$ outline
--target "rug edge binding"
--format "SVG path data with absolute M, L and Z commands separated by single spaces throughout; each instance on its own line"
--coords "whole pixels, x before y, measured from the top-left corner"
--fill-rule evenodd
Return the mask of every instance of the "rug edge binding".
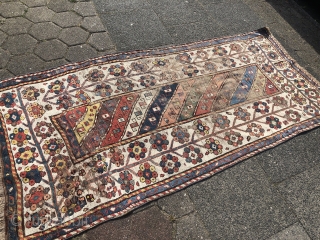
M 7 208 L 6 207 L 7 200 L 5 184 L 4 184 L 3 165 L 3 157 L 1 152 L 0 155 L 0 177 L 1 175 L 0 184 L 0 239 L 7 239 L 6 232 L 7 225 L 6 222 L 6 215 L 5 213 Z M 2 149 L 2 147 L 0 144 L 0 149 Z

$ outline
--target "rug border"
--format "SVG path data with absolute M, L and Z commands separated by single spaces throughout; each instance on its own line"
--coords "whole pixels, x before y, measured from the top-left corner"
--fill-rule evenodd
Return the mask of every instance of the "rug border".
M 123 216 L 132 211 L 152 201 L 171 194 L 184 189 L 191 185 L 192 185 L 208 178 L 222 171 L 264 151 L 275 147 L 291 139 L 301 133 L 309 131 L 315 128 L 320 126 L 320 119 L 310 120 L 310 119 L 306 121 L 306 125 L 302 124 L 298 126 L 293 125 L 279 132 L 274 133 L 273 135 L 269 136 L 271 139 L 275 139 L 273 144 L 268 144 L 268 145 L 248 153 L 245 153 L 231 162 L 224 164 L 196 178 L 193 178 L 187 181 L 183 184 L 169 189 L 152 196 L 145 198 L 143 202 L 141 200 L 137 203 L 131 205 L 125 209 L 112 215 L 108 215 L 108 217 L 103 217 L 91 223 L 87 228 L 83 229 L 79 229 L 72 231 L 57 239 L 66 239 L 97 226 L 110 220 L 113 220 Z M 247 149 L 256 144 L 260 144 L 266 141 L 270 141 L 269 137 L 260 140 L 261 141 L 246 145 Z M 281 136 L 285 132 L 290 131 L 287 129 L 294 129 L 294 131 L 285 137 L 276 140 L 276 136 Z M 167 180 L 157 187 L 158 187 L 174 180 Z M 216 163 L 214 162 L 208 163 L 208 165 Z M 197 171 L 196 170 L 188 170 L 191 172 Z M 125 201 L 124 199 L 128 197 L 124 197 L 124 198 L 121 202 Z M 199 168 L 204 165 L 198 165 Z M 97 208 L 95 212 L 99 211 Z M 228 158 L 231 155 L 225 157 Z M 150 186 L 155 186 L 155 184 Z M 237 153 L 233 153 L 232 155 Z M 148 190 L 144 191 L 147 192 Z M 93 211 L 94 209 L 90 210 Z
M 191 48 L 196 49 L 232 41 L 239 39 L 239 41 L 241 37 L 248 36 L 248 38 L 253 38 L 257 36 L 265 34 L 267 28 L 266 27 L 251 32 L 220 37 L 187 43 L 174 45 L 169 45 L 152 48 L 144 50 L 140 50 L 126 51 L 117 53 L 113 53 L 98 57 L 94 58 L 90 58 L 86 60 L 67 64 L 54 68 L 42 71 L 39 71 L 5 79 L 0 81 L 0 89 L 3 90 L 9 89 L 15 86 L 19 86 L 24 85 L 30 82 L 35 83 L 44 80 L 50 80 L 65 74 L 66 72 L 71 73 L 77 71 L 86 69 L 90 67 L 97 66 L 108 63 L 121 62 L 129 60 L 133 60 L 146 58 L 152 56 L 161 56 L 176 52 L 183 52 L 187 51 Z
M 6 239 L 7 237 L 7 226 L 8 228 L 7 222 L 8 218 L 7 220 L 6 214 L 8 197 L 7 192 L 5 187 L 4 176 L 4 166 L 3 162 L 2 151 L 3 147 L 1 143 L 0 144 L 0 151 L 1 149 L 0 158 L 0 174 L 1 178 L 0 183 L 0 209 L 2 209 L 4 210 L 0 212 L 0 239 Z M 0 123 L 1 125 L 1 121 Z
M 315 78 L 304 68 L 299 65 L 288 53 L 282 46 L 278 40 L 272 35 L 269 29 L 265 27 L 251 32 L 246 33 L 220 37 L 210 39 L 172 46 L 159 47 L 147 50 L 138 50 L 111 54 L 74 63 L 63 65 L 59 67 L 39 72 L 17 76 L 18 77 L 9 78 L 1 81 L 0 86 L 1 90 L 22 84 L 26 84 L 30 82 L 34 83 L 46 79 L 46 80 L 58 77 L 66 73 L 66 72 L 71 73 L 83 69 L 103 64 L 110 63 L 117 61 L 125 61 L 129 58 L 121 58 L 121 56 L 133 56 L 132 60 L 152 56 L 167 55 L 170 49 L 174 52 L 188 51 L 190 47 L 195 46 L 193 49 L 201 48 L 206 46 L 196 46 L 200 44 L 208 43 L 208 45 L 214 45 L 213 42 L 217 41 L 219 42 L 226 39 L 230 39 L 232 41 L 242 36 L 248 36 L 252 35 L 254 37 L 262 35 L 273 43 L 278 49 L 282 51 L 282 54 L 293 68 L 308 79 L 319 89 L 319 84 Z M 197 178 L 191 179 L 184 184 L 171 189 L 148 198 L 147 198 L 145 202 L 141 202 L 123 210 L 118 216 L 113 216 L 112 219 L 115 219 L 151 201 L 160 197 L 165 196 L 177 191 L 185 188 L 195 183 L 212 176 L 217 173 L 257 154 L 261 152 L 274 147 L 286 141 L 303 132 L 308 131 L 319 126 L 320 124 L 320 118 L 315 117 L 313 121 L 309 119 L 310 125 L 305 128 L 296 129 L 290 134 L 284 138 L 276 140 L 274 144 L 270 144 L 263 148 L 258 149 L 250 153 L 246 153 L 242 156 L 231 162 L 215 169 Z M 57 239 L 65 239 L 80 233 L 109 220 L 104 217 L 96 221 L 85 228 L 79 228 L 60 237 Z M 8 200 L 5 187 L 0 185 L 0 195 L 3 188 L 5 191 L 5 206 L 0 206 L 5 209 L 8 204 Z M 2 152 L 1 154 L 1 168 L 3 171 Z M 4 179 L 4 173 L 0 173 L 3 181 Z M 294 125 L 289 128 L 297 128 L 298 126 Z M 278 136 L 282 131 L 273 134 Z M 36 234 L 32 234 L 32 238 L 36 238 Z M 26 239 L 32 239 L 27 236 L 22 237 Z M 300 122 L 299 127 L 302 127 L 304 124 Z M 21 237 L 20 230 L 16 233 Z M 79 65 L 82 68 L 74 68 Z M 0 224 L 2 218 L 0 215 Z M 178 50 L 178 48 L 182 48 L 182 50 Z M 7 220 L 5 220 L 6 224 L 7 226 Z

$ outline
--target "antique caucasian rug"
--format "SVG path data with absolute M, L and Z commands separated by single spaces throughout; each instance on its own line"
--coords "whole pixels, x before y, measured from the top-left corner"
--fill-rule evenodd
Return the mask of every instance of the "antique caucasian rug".
M 68 238 L 105 221 L 122 215 L 141 205 L 190 185 L 266 149 L 274 146 L 301 132 L 318 126 L 320 122 L 320 87 L 309 74 L 295 63 L 266 28 L 250 33 L 160 49 L 114 54 L 38 73 L 12 78 L 0 82 L 0 141 L 2 149 L 2 167 L 6 200 L 5 222 L 7 239 L 45 239 Z

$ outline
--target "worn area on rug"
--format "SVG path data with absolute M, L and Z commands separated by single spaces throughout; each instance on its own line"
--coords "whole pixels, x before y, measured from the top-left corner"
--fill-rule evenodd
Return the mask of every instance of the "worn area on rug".
M 295 63 L 267 29 L 261 29 L 250 33 L 165 48 L 109 55 L 43 72 L 17 77 L 0 82 L 0 138 L 2 150 L 2 167 L 6 200 L 6 234 L 9 239 L 64 239 L 75 235 L 107 220 L 118 217 L 150 201 L 188 186 L 251 156 L 276 145 L 301 132 L 317 127 L 320 121 L 320 91 L 315 79 Z

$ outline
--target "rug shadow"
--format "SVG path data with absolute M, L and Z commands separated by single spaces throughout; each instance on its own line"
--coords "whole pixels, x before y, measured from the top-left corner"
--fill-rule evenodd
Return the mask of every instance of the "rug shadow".
M 314 19 L 300 6 L 293 0 L 286 1 L 272 0 L 266 0 L 293 28 L 316 50 L 319 55 L 320 53 L 320 24 Z

